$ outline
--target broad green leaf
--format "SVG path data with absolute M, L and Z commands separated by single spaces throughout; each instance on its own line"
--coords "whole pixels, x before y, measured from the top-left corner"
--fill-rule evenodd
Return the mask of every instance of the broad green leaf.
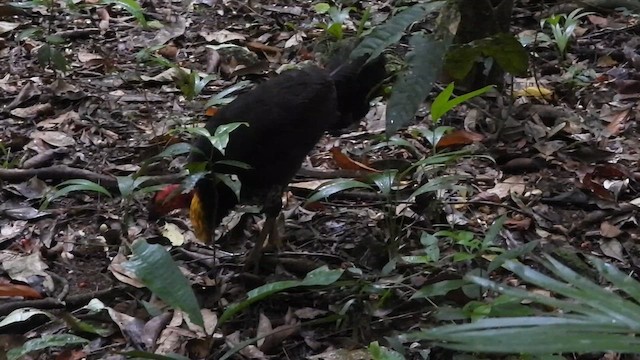
M 200 326 L 204 326 L 203 320 L 198 302 L 188 281 L 181 272 L 177 265 L 166 250 L 162 246 L 154 244 L 152 246 L 143 240 L 138 240 L 133 243 L 132 248 L 134 257 L 124 265 L 134 272 L 140 281 L 144 284 L 156 295 L 172 307 L 180 309 L 186 313 L 192 322 Z
M 6 354 L 8 360 L 17 360 L 33 351 L 43 350 L 49 348 L 58 348 L 88 344 L 89 340 L 74 335 L 66 334 L 61 335 L 43 335 L 42 337 L 30 340 L 26 342 L 20 347 L 9 350 Z
M 515 76 L 526 76 L 529 66 L 529 56 L 527 51 L 514 35 L 506 33 L 499 33 L 483 41 L 481 47 L 482 52 L 485 56 L 493 58 L 503 70 Z
M 306 202 L 307 204 L 318 201 L 322 199 L 325 199 L 334 194 L 345 190 L 357 188 L 361 188 L 373 190 L 371 186 L 365 183 L 358 181 L 350 179 L 337 179 L 325 183 L 319 186 L 316 190 L 316 192 L 309 197 Z
M 388 104 L 386 114 L 386 133 L 389 137 L 414 120 L 415 115 L 420 105 L 428 95 L 441 70 L 444 56 L 453 37 L 451 36 L 444 40 L 437 39 L 430 35 L 420 33 L 412 35 L 409 42 L 412 49 L 407 55 L 407 69 L 400 75 L 393 88 Z
M 321 2 L 314 5 L 314 11 L 319 14 L 323 14 L 328 12 L 331 7 L 328 3 Z
M 469 74 L 473 67 L 480 58 L 482 54 L 481 48 L 470 44 L 455 45 L 446 54 L 444 62 L 444 71 L 454 79 L 459 80 L 464 79 Z
M 332 284 L 337 281 L 341 277 L 344 270 L 338 269 L 330 270 L 327 266 L 323 266 L 308 273 L 301 283 L 302 286 L 326 286 Z M 251 291 L 249 294 L 253 293 Z
M 393 16 L 384 23 L 374 28 L 369 35 L 364 38 L 353 51 L 351 55 L 351 59 L 357 59 L 369 54 L 369 59 L 373 59 L 377 57 L 389 46 L 397 43 L 404 34 L 406 28 L 413 23 L 424 19 L 428 13 L 438 11 L 447 1 L 436 1 L 433 2 L 414 5 Z

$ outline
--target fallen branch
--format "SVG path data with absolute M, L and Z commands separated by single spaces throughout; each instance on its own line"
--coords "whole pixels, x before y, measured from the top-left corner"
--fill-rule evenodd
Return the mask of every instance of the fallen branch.
M 97 173 L 85 169 L 75 168 L 64 165 L 53 166 L 34 169 L 0 169 L 0 180 L 4 180 L 10 182 L 18 182 L 25 181 L 33 177 L 37 177 L 42 180 L 58 180 L 81 179 L 89 180 L 101 185 L 111 192 L 118 193 L 118 183 L 116 177 Z M 177 174 L 172 174 L 153 177 L 146 181 L 144 185 L 148 186 L 169 183 L 173 183 L 181 179 L 181 175 Z

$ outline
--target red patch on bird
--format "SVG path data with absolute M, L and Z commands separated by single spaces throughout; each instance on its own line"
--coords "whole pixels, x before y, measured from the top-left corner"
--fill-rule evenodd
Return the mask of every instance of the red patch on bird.
M 205 115 L 211 117 L 215 115 L 217 113 L 218 109 L 217 107 L 210 107 L 205 110 Z
M 174 210 L 179 209 L 188 208 L 190 204 L 193 194 L 192 192 L 188 193 L 182 193 L 182 187 L 178 184 L 171 184 L 159 191 L 154 197 L 150 206 L 150 212 L 149 216 L 152 218 L 156 218 L 165 215 Z

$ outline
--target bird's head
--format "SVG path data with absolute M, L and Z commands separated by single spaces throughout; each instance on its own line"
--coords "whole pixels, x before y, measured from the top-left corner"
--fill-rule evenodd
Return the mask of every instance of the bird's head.
M 210 215 L 204 210 L 202 202 L 196 190 L 185 193 L 180 185 L 176 184 L 171 184 L 159 191 L 153 198 L 149 207 L 149 218 L 153 220 L 157 219 L 165 215 L 174 210 L 187 208 L 190 210 L 189 215 L 196 237 L 202 242 L 207 243 L 211 241 L 213 232 L 209 219 Z

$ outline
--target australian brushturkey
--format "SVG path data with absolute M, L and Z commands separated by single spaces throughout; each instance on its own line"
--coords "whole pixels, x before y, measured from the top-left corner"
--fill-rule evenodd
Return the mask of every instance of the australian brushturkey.
M 241 183 L 240 202 L 250 202 L 262 205 L 267 219 L 252 254 L 259 254 L 266 236 L 273 233 L 275 219 L 281 210 L 281 194 L 300 167 L 305 157 L 325 131 L 335 131 L 361 119 L 369 110 L 369 98 L 386 76 L 384 60 L 381 56 L 365 64 L 366 59 L 329 62 L 327 69 L 312 66 L 297 70 L 289 70 L 259 85 L 254 89 L 237 97 L 234 101 L 222 108 L 207 121 L 206 128 L 212 135 L 219 125 L 245 121 L 249 126 L 241 126 L 232 132 L 224 156 L 204 137 L 196 140 L 193 145 L 199 150 L 191 153 L 189 162 L 207 162 L 210 173 L 232 173 L 237 175 Z M 154 197 L 150 211 L 152 216 L 158 216 L 178 208 L 190 208 L 190 217 L 197 237 L 204 242 L 210 242 L 215 229 L 221 221 L 239 202 L 232 190 L 214 177 L 209 176 L 198 181 L 192 193 L 175 195 L 178 185 L 170 185 Z M 241 169 L 214 163 L 222 159 L 234 160 L 250 165 L 251 169 Z

